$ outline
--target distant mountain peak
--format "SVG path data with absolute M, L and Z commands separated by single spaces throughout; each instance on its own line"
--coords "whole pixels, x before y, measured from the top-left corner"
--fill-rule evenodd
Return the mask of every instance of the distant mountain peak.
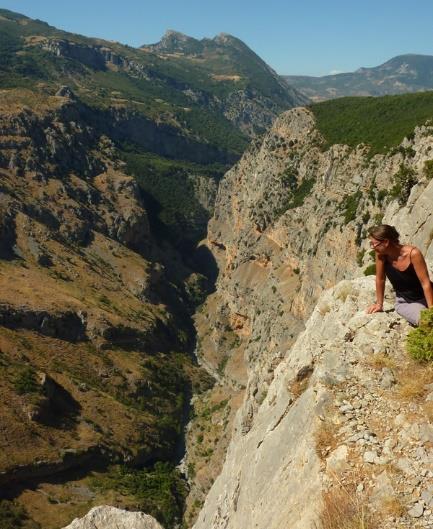
M 168 40 L 174 40 L 182 42 L 195 41 L 196 41 L 196 39 L 176 30 L 171 29 L 167 29 L 160 42 Z
M 215 42 L 223 44 L 231 43 L 235 42 L 239 42 L 239 39 L 228 33 L 222 32 L 213 38 Z
M 181 32 L 169 28 L 164 34 L 159 42 L 153 44 L 140 46 L 158 52 L 188 52 L 200 46 L 200 41 Z
M 168 29 L 158 43 L 147 45 L 143 45 L 142 48 L 146 48 L 154 51 L 170 53 L 176 52 L 187 53 L 198 53 L 202 52 L 203 48 L 211 46 L 230 47 L 243 47 L 247 48 L 246 44 L 239 39 L 228 33 L 220 33 L 212 38 L 208 38 L 196 39 L 176 30 Z

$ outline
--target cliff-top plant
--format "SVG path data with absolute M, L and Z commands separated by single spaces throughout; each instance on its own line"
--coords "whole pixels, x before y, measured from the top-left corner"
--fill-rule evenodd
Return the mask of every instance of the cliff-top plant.
M 426 160 L 423 167 L 423 173 L 425 177 L 429 179 L 433 179 L 433 160 Z
M 356 219 L 356 214 L 360 201 L 362 197 L 362 192 L 359 190 L 354 193 L 346 196 L 343 200 L 341 204 L 341 208 L 344 213 L 344 223 L 347 224 L 352 221 Z
M 416 184 L 417 180 L 416 181 L 415 171 L 411 168 L 401 163 L 399 170 L 393 177 L 394 185 L 390 192 L 391 197 L 397 198 L 399 205 L 405 205 L 409 197 L 412 187 Z
M 324 529 L 378 529 L 378 525 L 370 513 L 367 500 L 364 496 L 357 494 L 355 485 L 354 483 L 346 484 L 339 483 L 333 487 L 323 495 L 323 510 L 321 514 L 321 527 Z
M 280 216 L 286 212 L 287 210 L 296 208 L 302 206 L 305 200 L 309 195 L 313 187 L 315 182 L 315 178 L 305 178 L 299 185 L 298 187 L 293 189 L 291 187 L 285 199 L 279 208 L 276 209 L 274 213 L 276 217 Z
M 433 308 L 427 309 L 421 312 L 421 315 L 419 327 L 411 331 L 408 335 L 406 343 L 407 350 L 414 359 L 421 361 L 429 361 L 433 360 Z

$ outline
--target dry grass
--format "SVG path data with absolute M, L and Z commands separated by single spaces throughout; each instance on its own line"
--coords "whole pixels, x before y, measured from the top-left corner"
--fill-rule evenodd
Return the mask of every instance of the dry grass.
M 409 359 L 402 368 L 397 371 L 397 375 L 398 385 L 397 389 L 399 397 L 404 400 L 420 400 L 424 398 L 427 392 L 426 385 L 433 383 L 433 366 L 428 364 L 421 364 L 413 360 Z
M 335 288 L 334 293 L 333 295 L 335 299 L 342 300 L 340 301 L 345 302 L 348 296 L 351 295 L 355 295 L 357 292 L 353 285 L 350 281 L 344 280 L 339 283 Z
M 423 405 L 423 409 L 427 417 L 429 422 L 433 423 L 433 401 L 428 401 Z
M 368 358 L 366 362 L 369 366 L 375 369 L 382 369 L 386 367 L 391 369 L 395 368 L 397 364 L 395 359 L 391 357 L 386 353 L 377 353 Z
M 384 499 L 381 505 L 381 513 L 387 517 L 392 516 L 398 518 L 402 516 L 406 513 L 406 509 L 399 499 L 393 496 Z
M 212 79 L 219 81 L 233 81 L 237 82 L 241 80 L 241 77 L 238 75 L 226 75 L 220 74 L 222 75 L 213 74 L 211 75 Z
M 307 389 L 309 381 L 309 377 L 299 381 L 297 380 L 293 381 L 290 386 L 289 389 L 293 396 L 295 400 Z
M 319 300 L 317 307 L 318 312 L 323 316 L 329 312 L 331 311 L 331 306 L 329 302 L 325 300 Z
M 400 468 L 396 466 L 395 461 L 392 461 L 382 466 L 383 470 L 387 473 L 387 475 L 394 479 L 403 477 L 403 472 Z
M 329 452 L 336 448 L 338 442 L 335 434 L 336 430 L 336 426 L 332 422 L 328 421 L 321 422 L 321 427 L 317 431 L 315 437 L 316 452 L 319 458 L 323 460 L 325 459 Z
M 381 525 L 377 516 L 372 513 L 369 507 L 369 494 L 368 489 L 358 492 L 357 489 L 358 484 L 368 482 L 372 477 L 366 472 L 364 466 L 352 471 L 341 479 L 334 474 L 333 476 L 334 486 L 323 495 L 323 506 L 320 518 L 320 529 L 378 529 Z
M 307 388 L 314 369 L 312 365 L 306 366 L 299 371 L 296 376 L 288 385 L 288 389 L 292 394 L 295 401 Z
M 378 529 L 379 527 L 377 523 L 369 512 L 365 495 L 357 494 L 355 484 L 344 485 L 340 483 L 323 495 L 323 509 L 320 517 L 321 529 Z
M 15 88 L 14 89 L 0 90 L 0 112 L 10 115 L 21 111 L 26 107 L 32 109 L 36 114 L 40 114 L 58 107 L 62 104 L 62 99 L 54 96 L 50 96 L 27 89 Z

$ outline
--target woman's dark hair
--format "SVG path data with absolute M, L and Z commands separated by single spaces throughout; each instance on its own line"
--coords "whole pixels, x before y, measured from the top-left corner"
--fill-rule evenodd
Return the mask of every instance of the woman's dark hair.
M 380 225 L 374 226 L 368 229 L 368 232 L 371 237 L 380 241 L 387 240 L 391 241 L 398 244 L 400 236 L 395 227 L 387 224 Z

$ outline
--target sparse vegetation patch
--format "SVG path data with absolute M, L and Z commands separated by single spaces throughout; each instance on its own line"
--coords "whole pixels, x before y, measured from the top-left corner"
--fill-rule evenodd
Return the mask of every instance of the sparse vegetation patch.
M 184 504 L 187 493 L 186 485 L 179 472 L 174 466 L 169 463 L 157 462 L 153 468 L 139 470 L 124 466 L 114 466 L 106 475 L 93 478 L 92 487 L 96 490 L 115 490 L 125 496 L 131 496 L 137 500 L 139 509 L 153 516 L 162 523 L 165 528 L 170 529 L 178 527 L 182 519 Z
M 338 484 L 331 488 L 323 497 L 323 510 L 321 514 L 321 527 L 324 529 L 378 529 L 378 525 L 374 522 L 368 509 L 368 505 L 366 499 L 357 493 L 354 484 Z
M 429 179 L 429 180 L 433 178 L 433 160 L 428 160 L 424 162 L 423 173 L 425 177 Z
M 413 358 L 420 361 L 429 361 L 433 360 L 433 309 L 427 309 L 421 312 L 421 315 L 419 327 L 413 330 L 408 334 L 407 341 L 407 349 Z
M 357 190 L 356 192 L 352 194 L 345 197 L 342 202 L 340 206 L 343 212 L 344 216 L 344 223 L 347 224 L 352 221 L 356 218 L 356 214 L 362 195 L 361 191 Z
M 410 194 L 412 188 L 417 182 L 415 175 L 415 171 L 411 168 L 401 164 L 399 169 L 397 173 L 393 176 L 394 185 L 390 192 L 390 194 L 393 198 L 397 198 L 399 204 L 404 205 L 406 204 Z
M 0 500 L 0 525 L 1 529 L 40 529 L 40 525 L 33 521 L 29 520 L 25 509 L 20 505 L 12 501 L 4 500 Z

